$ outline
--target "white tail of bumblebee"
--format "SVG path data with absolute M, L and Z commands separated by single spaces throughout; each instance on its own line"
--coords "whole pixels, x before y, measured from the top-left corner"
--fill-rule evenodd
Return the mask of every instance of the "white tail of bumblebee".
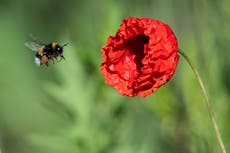
M 39 58 L 35 57 L 34 60 L 35 64 L 39 66 L 41 65 L 41 60 Z

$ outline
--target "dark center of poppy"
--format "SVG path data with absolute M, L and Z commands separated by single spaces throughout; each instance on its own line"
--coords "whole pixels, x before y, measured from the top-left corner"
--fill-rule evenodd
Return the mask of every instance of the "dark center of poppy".
M 138 34 L 140 35 L 137 35 L 129 39 L 124 43 L 127 45 L 125 45 L 130 52 L 131 53 L 135 55 L 135 60 L 134 58 L 137 67 L 137 71 L 140 71 L 140 69 L 143 65 L 142 63 L 142 59 L 143 59 L 145 55 L 144 52 L 144 45 L 148 43 L 149 41 L 149 37 L 143 34 Z
M 110 58 L 113 59 L 107 63 L 111 63 L 110 64 L 107 68 L 107 72 L 108 71 L 111 73 L 115 73 L 125 80 L 129 80 L 130 84 L 133 84 L 136 80 L 141 74 L 141 69 L 143 66 L 143 62 L 142 64 L 143 59 L 145 56 L 144 50 L 145 48 L 145 43 L 146 45 L 149 41 L 149 37 L 143 34 L 138 34 L 140 35 L 136 35 L 128 39 L 124 40 L 125 41 L 121 44 L 113 48 L 113 52 L 116 53 L 116 51 L 123 51 L 118 53 L 115 57 L 117 58 Z M 107 54 L 108 58 L 110 55 L 108 55 L 109 53 L 108 51 Z

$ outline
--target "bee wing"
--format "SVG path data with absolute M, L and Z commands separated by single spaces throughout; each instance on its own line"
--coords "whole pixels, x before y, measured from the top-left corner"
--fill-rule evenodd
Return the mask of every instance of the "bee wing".
M 39 50 L 39 49 L 43 46 L 33 41 L 29 41 L 24 44 L 27 48 L 28 48 L 35 52 Z
M 30 34 L 29 37 L 31 41 L 37 43 L 38 44 L 45 45 L 43 41 L 40 40 L 32 34 Z

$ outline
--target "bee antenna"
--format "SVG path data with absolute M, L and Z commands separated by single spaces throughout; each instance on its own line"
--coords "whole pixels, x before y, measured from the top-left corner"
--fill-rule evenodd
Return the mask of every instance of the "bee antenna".
M 70 43 L 67 43 L 63 45 L 61 46 L 64 47 L 68 45 Z

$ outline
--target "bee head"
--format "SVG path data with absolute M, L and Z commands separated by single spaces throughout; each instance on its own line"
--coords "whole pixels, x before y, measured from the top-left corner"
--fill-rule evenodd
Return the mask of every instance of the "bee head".
M 63 50 L 63 47 L 67 46 L 69 44 L 68 43 L 64 44 L 63 46 L 61 46 L 57 44 L 56 47 L 56 51 L 61 54 L 62 54 Z
M 63 47 L 59 45 L 56 45 L 56 51 L 60 54 L 62 54 L 63 50 Z

